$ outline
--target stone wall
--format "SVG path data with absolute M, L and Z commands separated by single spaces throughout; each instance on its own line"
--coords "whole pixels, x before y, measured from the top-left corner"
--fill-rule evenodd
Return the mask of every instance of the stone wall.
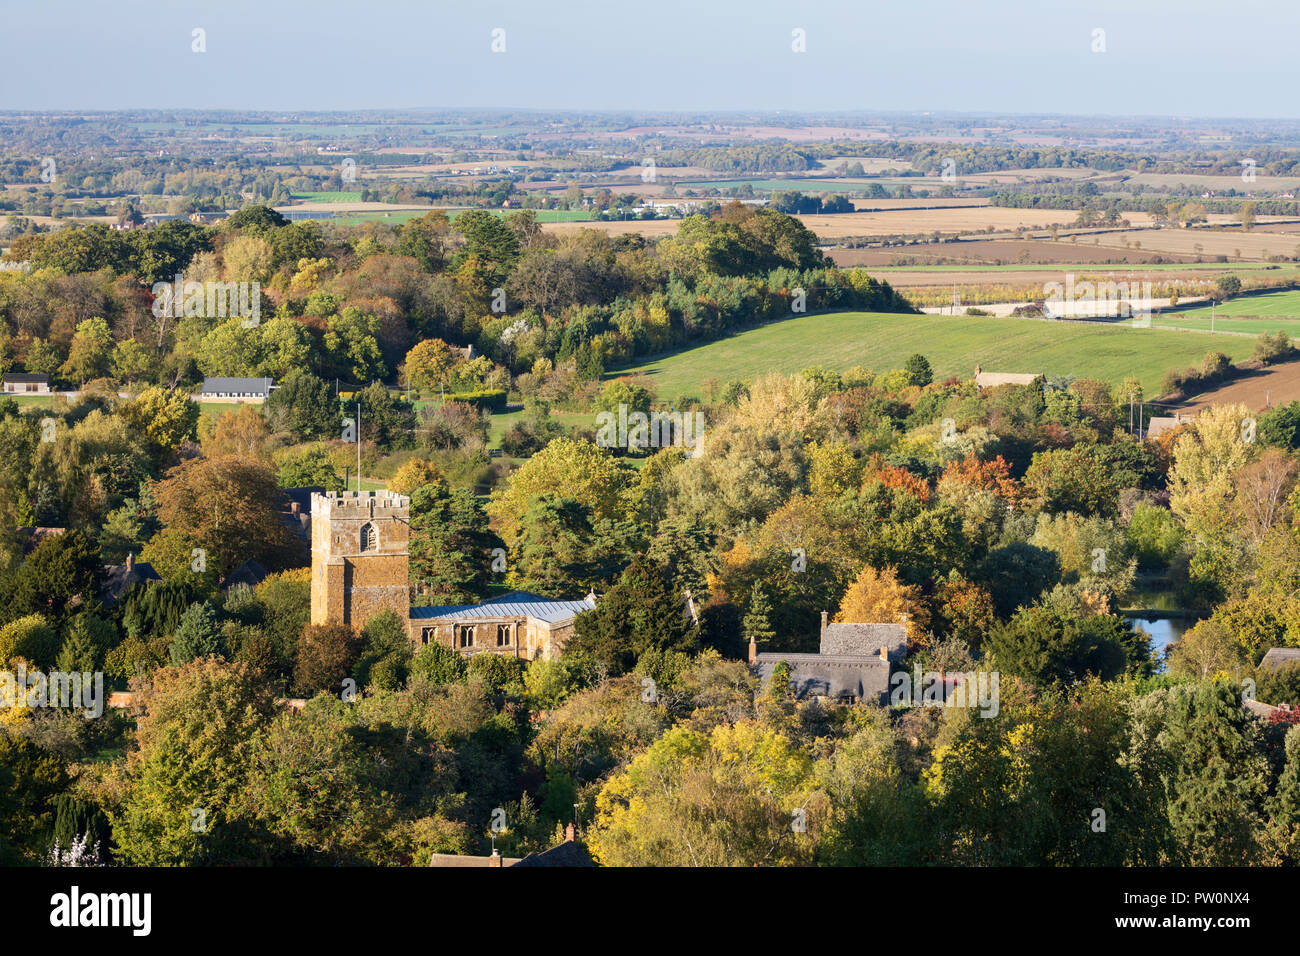
M 487 617 L 464 618 L 458 621 L 412 618 L 409 623 L 409 636 L 417 651 L 423 644 L 438 643 L 467 655 L 484 652 L 520 657 L 528 660 L 549 659 L 559 654 L 573 630 L 572 622 L 554 628 L 542 621 L 525 617 Z M 459 636 L 461 627 L 473 627 L 473 645 L 461 647 Z M 509 643 L 502 645 L 497 643 L 498 624 L 509 627 Z

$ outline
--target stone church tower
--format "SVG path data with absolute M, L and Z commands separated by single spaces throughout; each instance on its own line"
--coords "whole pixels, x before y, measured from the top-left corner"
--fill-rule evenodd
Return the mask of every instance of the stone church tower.
M 343 623 L 358 629 L 371 617 L 388 608 L 394 611 L 406 627 L 410 617 L 409 564 L 409 497 L 389 492 L 333 492 L 311 495 L 312 573 L 311 577 L 311 624 Z

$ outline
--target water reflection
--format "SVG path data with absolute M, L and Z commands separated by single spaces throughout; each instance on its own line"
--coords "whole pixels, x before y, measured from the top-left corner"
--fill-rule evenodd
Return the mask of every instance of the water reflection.
M 1188 623 L 1182 620 L 1162 618 L 1158 619 L 1135 619 L 1131 620 L 1133 629 L 1145 632 L 1150 639 L 1152 648 L 1152 655 L 1159 662 L 1162 670 L 1165 651 L 1169 644 L 1180 639 L 1188 627 Z

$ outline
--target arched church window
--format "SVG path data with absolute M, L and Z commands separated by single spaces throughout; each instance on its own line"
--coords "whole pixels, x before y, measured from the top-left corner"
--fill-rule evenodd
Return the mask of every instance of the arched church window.
M 378 550 L 378 534 L 377 529 L 374 524 L 369 522 L 362 526 L 360 536 L 360 550 L 363 552 L 374 551 Z

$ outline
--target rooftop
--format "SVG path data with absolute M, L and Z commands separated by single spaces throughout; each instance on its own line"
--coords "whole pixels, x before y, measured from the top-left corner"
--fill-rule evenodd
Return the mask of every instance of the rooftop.
M 1300 662 L 1300 648 L 1271 648 L 1266 653 L 1261 661 L 1261 667 L 1276 668 L 1289 664 Z
M 557 624 L 568 620 L 580 613 L 595 607 L 595 602 L 590 597 L 579 600 L 553 600 L 529 592 L 517 591 L 472 605 L 412 607 L 410 613 L 411 619 L 430 620 L 475 618 L 488 619 L 503 617 L 530 617 L 551 624 Z
M 206 377 L 202 387 L 203 394 L 222 393 L 256 393 L 269 394 L 275 380 L 268 377 L 253 378 L 240 377 Z

